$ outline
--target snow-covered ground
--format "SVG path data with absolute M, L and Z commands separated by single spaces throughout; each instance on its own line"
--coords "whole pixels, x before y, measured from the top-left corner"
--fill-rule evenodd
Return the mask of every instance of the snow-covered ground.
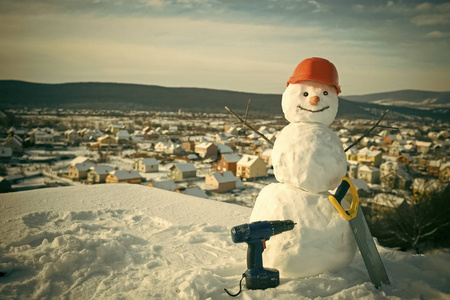
M 0 272 L 7 273 L 0 277 L 0 299 L 231 299 L 222 289 L 237 293 L 239 280 L 246 267 L 246 244 L 233 244 L 230 237 L 230 227 L 248 222 L 252 208 L 193 197 L 139 185 L 121 184 L 61 187 L 0 195 Z M 450 254 L 414 255 L 378 247 L 390 278 L 392 284 L 377 290 L 371 284 L 360 255 L 356 255 L 351 265 L 338 273 L 329 273 L 304 279 L 282 277 L 280 285 L 274 289 L 249 291 L 244 289 L 242 299 L 450 299 Z

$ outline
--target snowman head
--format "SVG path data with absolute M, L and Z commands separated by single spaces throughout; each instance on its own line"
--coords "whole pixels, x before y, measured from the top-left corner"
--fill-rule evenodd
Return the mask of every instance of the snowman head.
M 293 84 L 289 84 L 282 96 L 282 107 L 285 117 L 289 122 L 294 123 L 302 122 L 307 123 L 320 123 L 328 126 L 334 121 L 338 108 L 338 97 L 336 87 L 320 82 L 304 80 Z

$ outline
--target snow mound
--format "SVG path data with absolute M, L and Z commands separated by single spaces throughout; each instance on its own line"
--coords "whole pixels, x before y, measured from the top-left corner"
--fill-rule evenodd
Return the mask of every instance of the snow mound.
M 246 268 L 246 244 L 233 244 L 230 237 L 230 227 L 248 222 L 251 212 L 250 208 L 203 199 L 143 186 L 126 184 L 109 184 L 93 186 L 80 186 L 38 190 L 0 195 L 0 272 L 7 273 L 0 278 L 0 299 L 7 299 L 231 299 L 222 289 L 237 290 L 239 278 Z M 350 266 L 338 273 L 329 273 L 304 279 L 282 278 L 279 288 L 262 291 L 243 291 L 245 299 L 350 299 L 358 298 L 377 299 L 447 299 L 450 292 L 450 254 L 418 256 L 378 247 L 391 279 L 391 286 L 376 290 L 369 281 L 368 275 L 358 253 Z

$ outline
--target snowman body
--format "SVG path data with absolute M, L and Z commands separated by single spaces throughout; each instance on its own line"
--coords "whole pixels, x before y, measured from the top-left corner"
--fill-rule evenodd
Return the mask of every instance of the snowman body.
M 286 119 L 291 123 L 284 128 L 276 139 L 272 154 L 272 159 L 275 177 L 279 183 L 269 185 L 262 189 L 256 201 L 249 222 L 264 220 L 292 220 L 297 223 L 293 230 L 272 237 L 267 244 L 267 249 L 263 252 L 264 266 L 279 269 L 283 277 L 310 277 L 325 272 L 332 272 L 346 267 L 353 259 L 356 249 L 356 244 L 348 222 L 337 211 L 328 199 L 329 191 L 334 189 L 339 185 L 346 173 L 347 162 L 341 141 L 328 127 L 333 121 L 337 112 L 338 100 L 336 89 L 326 84 L 313 81 L 302 81 L 288 86 L 282 97 L 282 106 Z

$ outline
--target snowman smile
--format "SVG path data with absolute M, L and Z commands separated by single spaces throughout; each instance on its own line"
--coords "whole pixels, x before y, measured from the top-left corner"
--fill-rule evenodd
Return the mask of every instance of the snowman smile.
M 315 113 L 317 112 L 321 112 L 329 108 L 329 106 L 326 106 L 318 110 L 312 110 L 301 107 L 303 106 L 298 105 L 297 107 L 301 109 L 301 110 L 305 110 L 306 111 Z

